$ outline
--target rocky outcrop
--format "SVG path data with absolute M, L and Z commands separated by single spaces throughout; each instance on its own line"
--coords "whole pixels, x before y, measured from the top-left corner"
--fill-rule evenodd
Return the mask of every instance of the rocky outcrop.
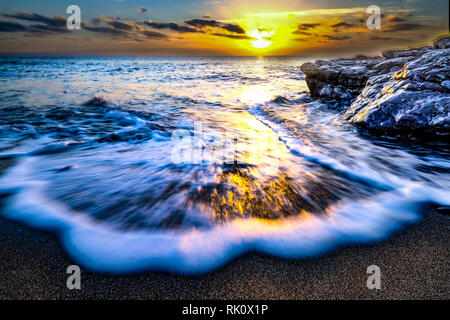
M 301 68 L 306 75 L 306 80 L 312 96 L 341 100 L 342 104 L 348 106 L 343 115 L 350 122 L 369 129 L 385 132 L 428 133 L 435 135 L 449 135 L 450 128 L 450 50 L 448 46 L 450 37 L 440 39 L 431 47 L 426 47 L 408 50 L 397 50 L 384 52 L 382 57 L 370 58 L 339 59 L 326 62 L 322 61 L 304 64 Z
M 433 47 L 435 49 L 443 49 L 450 48 L 450 37 L 444 37 L 434 42 Z
M 368 79 L 377 73 L 372 67 L 384 61 L 383 57 L 369 57 L 362 56 L 352 59 L 341 59 L 326 61 L 319 60 L 314 63 L 306 63 L 301 66 L 301 70 L 306 74 L 306 81 L 310 90 L 311 96 L 340 100 L 349 100 L 355 97 L 364 87 Z

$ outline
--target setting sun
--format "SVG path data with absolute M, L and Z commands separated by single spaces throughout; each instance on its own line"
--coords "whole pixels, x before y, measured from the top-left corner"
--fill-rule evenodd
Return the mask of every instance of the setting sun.
M 247 34 L 251 37 L 257 39 L 253 41 L 251 41 L 251 45 L 255 48 L 259 49 L 263 49 L 269 47 L 273 42 L 270 40 L 272 35 L 274 34 L 274 31 L 263 31 L 259 29 L 254 29 L 256 30 L 250 31 Z

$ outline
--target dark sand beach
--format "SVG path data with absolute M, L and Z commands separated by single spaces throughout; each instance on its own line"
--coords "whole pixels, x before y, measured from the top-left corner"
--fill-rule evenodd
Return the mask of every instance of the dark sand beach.
M 420 223 L 408 226 L 390 238 L 379 243 L 345 247 L 311 259 L 291 260 L 251 253 L 238 258 L 212 273 L 196 276 L 188 276 L 158 272 L 148 272 L 130 275 L 119 275 L 101 274 L 82 269 L 82 289 L 70 291 L 66 287 L 66 268 L 74 262 L 65 254 L 54 234 L 33 230 L 15 222 L 0 218 L 0 299 L 7 299 L 449 299 L 450 253 L 448 244 L 450 239 L 450 216 L 440 215 L 433 209 L 426 209 Z M 366 268 L 373 264 L 379 265 L 382 275 L 382 290 L 369 290 L 366 286 Z

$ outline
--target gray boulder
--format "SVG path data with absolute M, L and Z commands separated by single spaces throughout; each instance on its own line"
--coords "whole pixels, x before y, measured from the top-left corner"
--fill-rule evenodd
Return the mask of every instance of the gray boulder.
M 424 47 L 411 49 L 403 50 L 393 50 L 385 51 L 381 54 L 385 59 L 402 58 L 408 57 L 409 58 L 414 58 L 422 56 L 433 49 L 431 46 L 426 46 Z
M 378 76 L 369 79 L 366 86 L 344 114 L 347 120 L 351 122 L 369 129 L 384 131 L 425 132 L 440 135 L 448 135 L 450 128 L 450 90 L 448 86 L 450 81 L 450 49 L 432 50 L 422 57 L 407 63 L 401 71 Z
M 341 107 L 346 109 L 343 115 L 350 122 L 365 128 L 386 132 L 406 133 L 423 132 L 430 133 L 434 135 L 449 135 L 450 131 L 449 115 L 450 99 L 450 37 L 444 37 L 437 41 L 431 46 L 406 50 L 392 50 L 383 52 L 382 57 L 358 57 L 351 59 L 339 59 L 327 61 L 319 61 L 302 65 L 301 70 L 306 74 L 306 81 L 312 96 L 336 100 L 340 100 Z
M 450 48 L 450 37 L 443 37 L 434 42 L 433 47 L 435 49 L 443 49 Z
M 306 82 L 310 90 L 311 96 L 340 100 L 350 100 L 359 94 L 359 93 L 365 85 L 370 76 L 374 75 L 378 72 L 372 67 L 385 60 L 381 57 L 358 57 L 351 59 L 340 59 L 328 61 L 319 60 L 314 63 L 306 63 L 301 66 L 301 70 L 306 74 Z

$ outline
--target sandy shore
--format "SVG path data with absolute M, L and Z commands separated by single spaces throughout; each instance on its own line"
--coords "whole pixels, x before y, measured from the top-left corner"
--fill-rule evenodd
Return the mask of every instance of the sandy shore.
M 151 272 L 122 276 L 95 273 L 82 269 L 82 289 L 71 291 L 66 288 L 66 267 L 74 263 L 67 256 L 54 235 L 30 229 L 20 224 L 0 217 L 0 299 L 450 299 L 450 293 L 450 241 L 450 216 L 439 215 L 433 208 L 425 211 L 422 223 L 409 226 L 389 239 L 380 243 L 346 247 L 312 259 L 289 260 L 252 253 L 247 254 L 229 263 L 215 272 L 194 277 L 157 272 Z M 367 266 L 377 264 L 382 271 L 382 290 L 370 290 L 366 288 Z M 0 210 L 4 197 L 0 196 Z

